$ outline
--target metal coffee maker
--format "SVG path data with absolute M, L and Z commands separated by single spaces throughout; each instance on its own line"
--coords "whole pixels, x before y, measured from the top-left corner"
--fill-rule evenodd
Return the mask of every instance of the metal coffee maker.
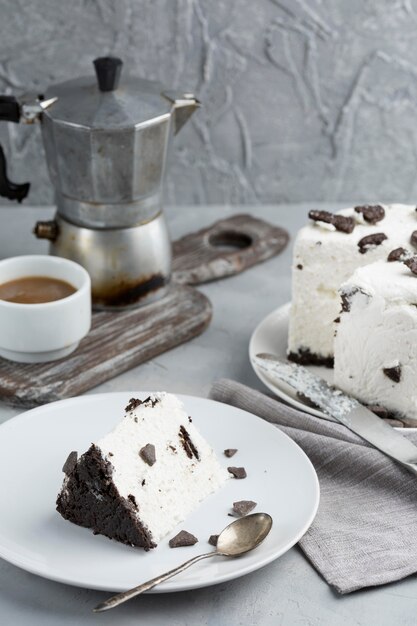
M 182 127 L 199 105 L 193 94 L 167 90 L 158 83 L 127 75 L 122 70 L 122 60 L 112 57 L 104 57 L 94 60 L 96 76 L 83 77 L 51 86 L 42 97 L 17 101 L 13 96 L 0 96 L 0 119 L 15 122 L 40 122 L 50 178 L 55 188 L 57 210 L 54 221 L 36 223 L 34 230 L 36 237 L 50 240 L 50 253 L 76 261 L 87 269 L 92 279 L 93 307 L 101 309 L 122 309 L 146 304 L 163 296 L 168 288 L 171 265 L 171 245 L 162 208 L 163 183 L 170 140 Z M 15 184 L 7 178 L 4 154 L 0 146 L 0 195 L 21 202 L 29 190 L 29 184 Z

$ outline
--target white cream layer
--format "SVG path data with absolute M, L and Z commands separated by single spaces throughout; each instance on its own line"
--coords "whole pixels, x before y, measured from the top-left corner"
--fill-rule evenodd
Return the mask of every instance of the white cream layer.
M 417 229 L 417 214 L 414 206 L 394 204 L 384 205 L 385 218 L 373 225 L 364 222 L 363 217 L 351 208 L 338 213 L 355 217 L 357 225 L 351 234 L 336 231 L 333 226 L 317 222 L 313 222 L 299 231 L 295 244 L 293 259 L 292 300 L 289 334 L 289 352 L 295 352 L 305 349 L 325 357 L 333 357 L 333 345 L 335 326 L 333 320 L 338 317 L 340 310 L 338 290 L 341 284 L 351 276 L 355 269 L 381 259 L 385 260 L 389 252 L 399 246 L 411 249 L 410 240 L 411 233 Z M 384 232 L 388 238 L 381 245 L 373 247 L 363 254 L 359 252 L 358 241 L 369 234 Z
M 351 278 L 341 286 L 341 292 L 347 295 L 351 310 L 341 313 L 335 340 L 335 358 L 334 379 L 336 386 L 364 403 L 381 405 L 400 416 L 417 421 L 417 277 L 401 262 L 379 262 L 357 269 Z M 383 368 L 401 367 L 401 377 L 399 382 L 395 382 L 384 374 Z
M 157 543 L 192 511 L 197 507 L 198 503 L 225 483 L 229 476 L 227 470 L 220 465 L 213 450 L 189 420 L 182 404 L 176 396 L 166 393 L 161 393 L 154 396 L 159 400 L 154 407 L 143 404 L 127 414 L 111 433 L 99 440 L 96 444 L 106 458 L 114 467 L 113 480 L 121 496 L 126 497 L 133 495 L 139 508 L 138 518 L 152 534 L 153 540 Z M 186 429 L 199 454 L 199 459 L 188 457 L 180 441 L 179 432 L 181 425 Z M 154 444 L 156 453 L 156 462 L 151 466 L 147 465 L 139 455 L 139 451 L 148 443 Z

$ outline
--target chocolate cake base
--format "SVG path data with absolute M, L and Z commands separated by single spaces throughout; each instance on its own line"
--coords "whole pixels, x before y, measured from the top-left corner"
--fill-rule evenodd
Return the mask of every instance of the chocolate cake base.
M 150 534 L 137 518 L 138 506 L 134 498 L 125 498 L 120 495 L 112 480 L 113 467 L 111 463 L 104 459 L 98 447 L 92 445 L 86 453 L 82 455 L 78 462 L 72 462 L 64 464 L 64 470 L 67 475 L 62 489 L 57 498 L 57 511 L 67 520 L 84 527 L 92 529 L 95 534 L 101 534 L 125 544 L 144 548 L 146 551 L 156 546 Z
M 296 352 L 289 352 L 287 355 L 288 360 L 296 363 L 302 365 L 311 365 L 324 366 L 328 368 L 334 368 L 334 357 L 325 357 L 321 355 L 313 353 L 308 349 L 301 349 Z

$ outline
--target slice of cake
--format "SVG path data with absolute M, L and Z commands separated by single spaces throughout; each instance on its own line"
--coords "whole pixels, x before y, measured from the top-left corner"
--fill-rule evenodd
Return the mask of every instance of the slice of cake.
M 340 291 L 342 307 L 335 340 L 334 382 L 336 386 L 365 404 L 382 406 L 392 414 L 417 421 L 417 278 L 407 266 L 400 262 L 379 261 L 356 270 L 351 278 L 343 284 Z
M 394 204 L 390 205 L 357 206 L 334 214 L 323 211 L 310 211 L 311 223 L 299 231 L 295 244 L 293 260 L 292 303 L 290 318 L 288 355 L 290 359 L 303 364 L 321 364 L 332 366 L 333 362 L 334 320 L 338 317 L 340 308 L 338 290 L 341 284 L 349 278 L 357 268 L 387 258 L 389 251 L 400 246 L 415 250 L 411 240 L 412 234 L 417 228 L 417 214 L 414 206 Z
M 75 452 L 71 453 L 63 468 L 65 476 L 62 488 L 57 499 L 57 510 L 65 519 L 126 544 L 142 547 L 146 550 L 152 548 L 192 511 L 207 496 L 223 485 L 229 477 L 227 470 L 220 465 L 213 450 L 199 433 L 176 396 L 166 393 L 158 393 L 144 401 L 132 399 L 127 407 L 125 416 L 113 431 L 92 445 L 78 460 Z

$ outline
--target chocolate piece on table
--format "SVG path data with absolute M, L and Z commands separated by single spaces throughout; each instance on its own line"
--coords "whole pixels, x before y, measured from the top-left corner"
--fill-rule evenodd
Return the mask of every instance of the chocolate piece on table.
M 230 458 L 234 456 L 238 450 L 236 449 L 229 448 L 224 450 L 224 453 L 226 457 Z
M 247 500 L 242 500 L 233 503 L 233 511 L 237 513 L 240 516 L 244 516 L 251 512 L 257 505 L 257 503 L 253 501 Z
M 360 254 L 364 254 L 372 247 L 380 245 L 384 240 L 388 239 L 384 233 L 376 233 L 366 236 L 359 240 L 358 245 Z
M 78 458 L 78 454 L 77 451 L 71 451 L 66 460 L 62 469 L 63 472 L 67 475 L 68 475 L 72 472 L 75 467 L 77 463 Z
M 212 536 L 211 534 L 208 540 L 208 543 L 213 546 L 216 547 L 217 545 L 219 535 L 217 534 L 213 534 Z
M 388 368 L 383 368 L 383 373 L 391 380 L 396 383 L 399 383 L 401 379 L 401 365 L 400 365 Z
M 143 446 L 139 452 L 139 456 L 141 457 L 144 462 L 151 466 L 156 462 L 156 458 L 155 447 L 153 444 L 148 443 L 144 447 Z
M 365 221 L 371 224 L 374 224 L 382 220 L 385 216 L 385 212 L 384 208 L 380 205 L 364 205 L 362 206 L 357 206 L 354 208 L 355 212 L 362 214 Z
M 228 467 L 227 470 L 237 479 L 243 479 L 247 477 L 247 475 L 246 471 L 244 467 Z
M 178 534 L 169 540 L 169 547 L 174 548 L 180 547 L 191 546 L 198 542 L 198 539 L 193 535 L 185 530 L 181 530 Z

